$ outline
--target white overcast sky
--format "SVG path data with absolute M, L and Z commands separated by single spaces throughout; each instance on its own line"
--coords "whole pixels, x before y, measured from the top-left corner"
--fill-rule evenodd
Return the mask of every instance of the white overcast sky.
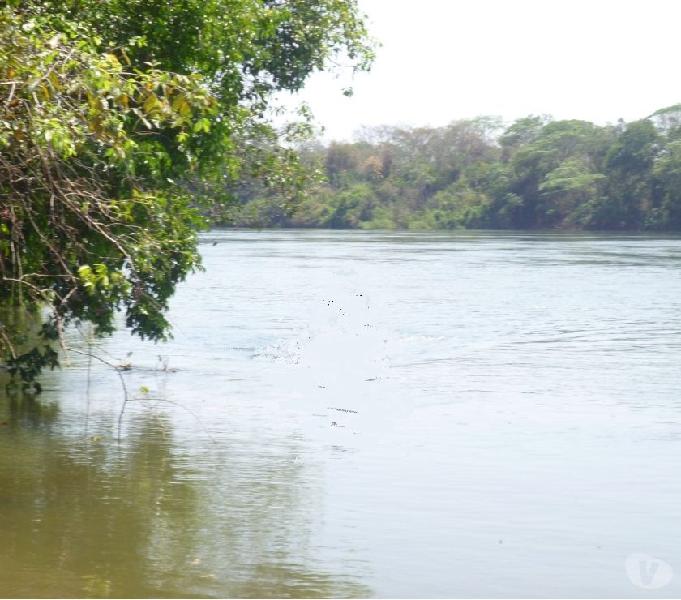
M 361 125 L 442 125 L 456 119 L 495 114 L 507 121 L 530 114 L 550 114 L 557 118 L 577 118 L 603 123 L 642 118 L 659 108 L 681 102 L 681 0 L 358 0 L 362 11 L 368 15 L 371 32 L 381 43 L 372 72 L 349 78 L 316 73 L 299 96 L 309 103 L 319 124 L 326 128 L 325 138 L 350 139 Z M 339 90 L 351 84 L 355 95 L 347 99 Z

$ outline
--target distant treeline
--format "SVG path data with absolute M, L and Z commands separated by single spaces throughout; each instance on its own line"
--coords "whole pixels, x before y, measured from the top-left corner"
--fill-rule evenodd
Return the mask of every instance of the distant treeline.
M 366 130 L 356 143 L 312 144 L 299 149 L 301 162 L 320 175 L 307 185 L 294 205 L 278 197 L 272 186 L 244 185 L 237 195 L 238 205 L 226 215 L 227 223 L 238 226 L 277 227 L 448 229 L 473 228 L 636 230 L 681 230 L 681 105 L 676 105 L 634 122 L 603 126 L 580 120 L 554 120 L 545 116 L 529 116 L 504 127 L 498 119 L 487 117 L 457 121 L 442 128 L 409 128 L 385 127 Z

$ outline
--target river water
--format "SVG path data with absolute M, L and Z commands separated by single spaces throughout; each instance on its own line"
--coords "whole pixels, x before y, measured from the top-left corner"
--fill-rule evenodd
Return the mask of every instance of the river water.
M 206 270 L 187 279 L 171 302 L 175 339 L 165 344 L 140 343 L 123 331 L 106 340 L 89 340 L 87 329 L 70 332 L 71 344 L 112 364 L 131 363 L 131 370 L 117 371 L 96 360 L 72 353 L 69 366 L 45 377 L 40 399 L 0 399 L 0 596 L 122 596 L 292 596 L 556 596 L 679 597 L 681 583 L 681 238 L 509 233 L 409 233 L 285 231 L 213 231 L 201 240 Z M 119 372 L 126 385 L 129 399 L 121 416 L 123 397 Z

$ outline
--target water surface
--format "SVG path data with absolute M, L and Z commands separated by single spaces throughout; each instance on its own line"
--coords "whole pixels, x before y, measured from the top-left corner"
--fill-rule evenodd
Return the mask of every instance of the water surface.
M 471 232 L 447 234 L 293 231 L 264 232 L 214 231 L 201 240 L 206 270 L 185 282 L 171 304 L 176 338 L 166 345 L 143 344 L 122 332 L 107 340 L 88 341 L 87 330 L 70 332 L 73 345 L 113 364 L 131 363 L 132 370 L 121 372 L 130 396 L 118 428 L 123 395 L 117 373 L 98 361 L 72 354 L 69 367 L 47 376 L 40 400 L 0 399 L 0 596 L 297 596 L 550 596 L 679 597 L 681 586 L 681 238 Z M 666 561 L 678 576 L 654 592 L 635 585 L 624 570 L 628 555 L 645 553 Z

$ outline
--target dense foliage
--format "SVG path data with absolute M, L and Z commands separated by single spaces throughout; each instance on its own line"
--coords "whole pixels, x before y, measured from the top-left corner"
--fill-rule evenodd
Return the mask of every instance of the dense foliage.
M 58 357 L 48 342 L 62 338 L 63 327 L 72 322 L 91 322 L 99 335 L 112 331 L 117 311 L 123 311 L 127 327 L 144 338 L 163 339 L 170 328 L 163 314 L 177 283 L 200 265 L 195 234 L 246 180 L 285 194 L 297 194 L 305 175 L 289 143 L 307 130 L 304 123 L 278 132 L 267 121 L 266 110 L 274 91 L 298 89 L 310 73 L 343 56 L 357 68 L 367 67 L 372 55 L 354 0 L 47 0 L 13 0 L 0 3 L 0 336 L 2 358 L 12 374 L 30 381 L 45 365 L 54 366 Z
M 497 119 L 483 118 L 455 122 L 444 128 L 382 128 L 364 131 L 359 142 L 301 148 L 301 155 L 308 164 L 325 172 L 325 183 L 313 189 L 293 214 L 274 209 L 271 194 L 243 194 L 241 208 L 232 212 L 230 223 L 238 225 L 349 228 L 398 228 L 421 229 L 477 228 L 636 230 L 681 230 L 681 105 L 664 109 L 641 121 L 604 126 L 577 120 L 554 121 L 547 117 L 525 117 L 504 128 Z

